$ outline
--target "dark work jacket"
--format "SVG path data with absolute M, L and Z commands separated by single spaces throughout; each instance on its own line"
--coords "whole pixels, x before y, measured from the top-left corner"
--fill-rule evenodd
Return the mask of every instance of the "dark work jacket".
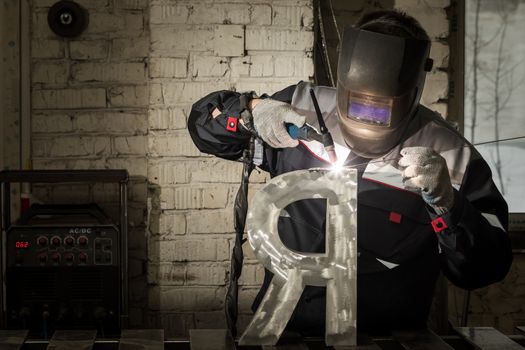
M 425 327 L 431 305 L 435 283 L 440 270 L 453 284 L 466 289 L 479 288 L 503 279 L 511 265 L 512 257 L 509 239 L 506 233 L 508 212 L 506 203 L 493 183 L 489 167 L 476 150 L 437 114 L 420 105 L 398 145 L 381 159 L 364 159 L 354 154 L 345 146 L 337 122 L 335 92 L 334 88 L 314 87 L 325 121 L 336 143 L 339 157 L 344 156 L 345 164 L 359 169 L 358 194 L 358 237 L 357 326 L 359 331 L 374 332 L 396 329 Z M 250 136 L 239 122 L 235 131 L 227 127 L 228 118 L 239 118 L 239 93 L 219 90 L 194 103 L 188 122 L 188 128 L 195 144 L 201 151 L 228 159 L 239 158 Z M 398 162 L 401 148 L 410 146 L 423 146 L 432 148 L 446 159 L 455 195 L 454 207 L 442 217 L 448 228 L 436 233 L 431 223 L 437 217 L 417 193 L 404 189 Z M 291 203 L 279 221 L 279 234 L 284 244 L 293 250 L 319 253 L 325 250 L 325 199 L 310 199 Z M 319 142 L 302 142 L 295 148 L 275 149 L 263 144 L 263 157 L 260 167 L 274 176 L 295 170 L 330 166 Z M 325 302 L 325 288 L 307 286 L 287 328 L 320 335 L 324 332 Z M 299 113 L 307 116 L 307 123 L 317 127 L 317 122 L 309 94 L 310 84 L 302 82 L 274 94 L 272 98 L 291 103 Z M 262 299 L 272 277 L 270 272 L 266 271 L 264 283 L 254 303 L 254 310 Z M 216 119 L 212 118 L 211 111 L 216 107 L 222 112 Z

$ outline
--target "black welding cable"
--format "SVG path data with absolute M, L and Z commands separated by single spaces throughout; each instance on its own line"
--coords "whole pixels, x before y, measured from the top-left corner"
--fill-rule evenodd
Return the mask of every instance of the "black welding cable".
M 253 163 L 254 143 L 254 137 L 250 138 L 249 146 L 243 151 L 243 167 L 241 183 L 236 196 L 234 207 L 234 214 L 235 242 L 234 247 L 232 252 L 229 283 L 225 301 L 225 314 L 228 328 L 234 338 L 237 334 L 238 300 L 238 280 L 241 275 L 243 263 L 243 252 L 242 245 L 246 239 L 243 239 L 248 207 L 248 193 L 249 177 L 255 166 Z

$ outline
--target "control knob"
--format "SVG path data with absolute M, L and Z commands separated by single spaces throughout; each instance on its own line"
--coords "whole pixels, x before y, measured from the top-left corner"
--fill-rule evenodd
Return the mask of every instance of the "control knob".
M 61 241 L 60 237 L 56 236 L 55 236 L 51 238 L 51 245 L 55 246 L 56 247 L 60 246 L 61 242 Z
M 74 261 L 74 255 L 71 253 L 69 253 L 65 255 L 65 259 L 67 264 L 72 264 Z
M 48 238 L 45 236 L 41 236 L 37 238 L 37 245 L 42 246 L 47 246 L 48 242 Z
M 75 241 L 73 237 L 71 236 L 67 236 L 64 240 L 65 245 L 69 247 L 72 247 L 73 246 Z
M 83 247 L 87 246 L 88 242 L 88 238 L 85 236 L 80 236 L 78 239 L 78 244 Z
M 82 253 L 79 254 L 78 257 L 80 263 L 85 263 L 87 262 L 87 258 L 88 258 L 87 254 L 82 252 Z
M 60 263 L 61 257 L 59 253 L 53 253 L 51 256 L 51 260 L 56 264 Z
M 38 260 L 41 264 L 45 264 L 47 261 L 47 254 L 43 253 L 38 255 Z

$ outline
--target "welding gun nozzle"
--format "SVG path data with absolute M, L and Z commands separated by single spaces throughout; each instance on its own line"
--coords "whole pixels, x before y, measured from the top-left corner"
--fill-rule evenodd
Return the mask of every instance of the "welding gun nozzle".
M 327 133 L 321 134 L 323 146 L 329 157 L 330 162 L 333 164 L 337 162 L 337 158 L 335 150 L 334 142 L 330 133 L 326 132 Z
M 337 163 L 337 156 L 335 150 L 330 150 L 324 149 L 326 150 L 329 157 L 330 162 L 333 164 Z

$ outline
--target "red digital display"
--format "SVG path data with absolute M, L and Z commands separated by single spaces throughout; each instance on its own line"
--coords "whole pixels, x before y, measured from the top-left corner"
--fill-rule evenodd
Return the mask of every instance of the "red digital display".
M 29 248 L 29 242 L 27 241 L 16 241 L 15 244 L 16 248 L 21 249 L 25 249 Z

